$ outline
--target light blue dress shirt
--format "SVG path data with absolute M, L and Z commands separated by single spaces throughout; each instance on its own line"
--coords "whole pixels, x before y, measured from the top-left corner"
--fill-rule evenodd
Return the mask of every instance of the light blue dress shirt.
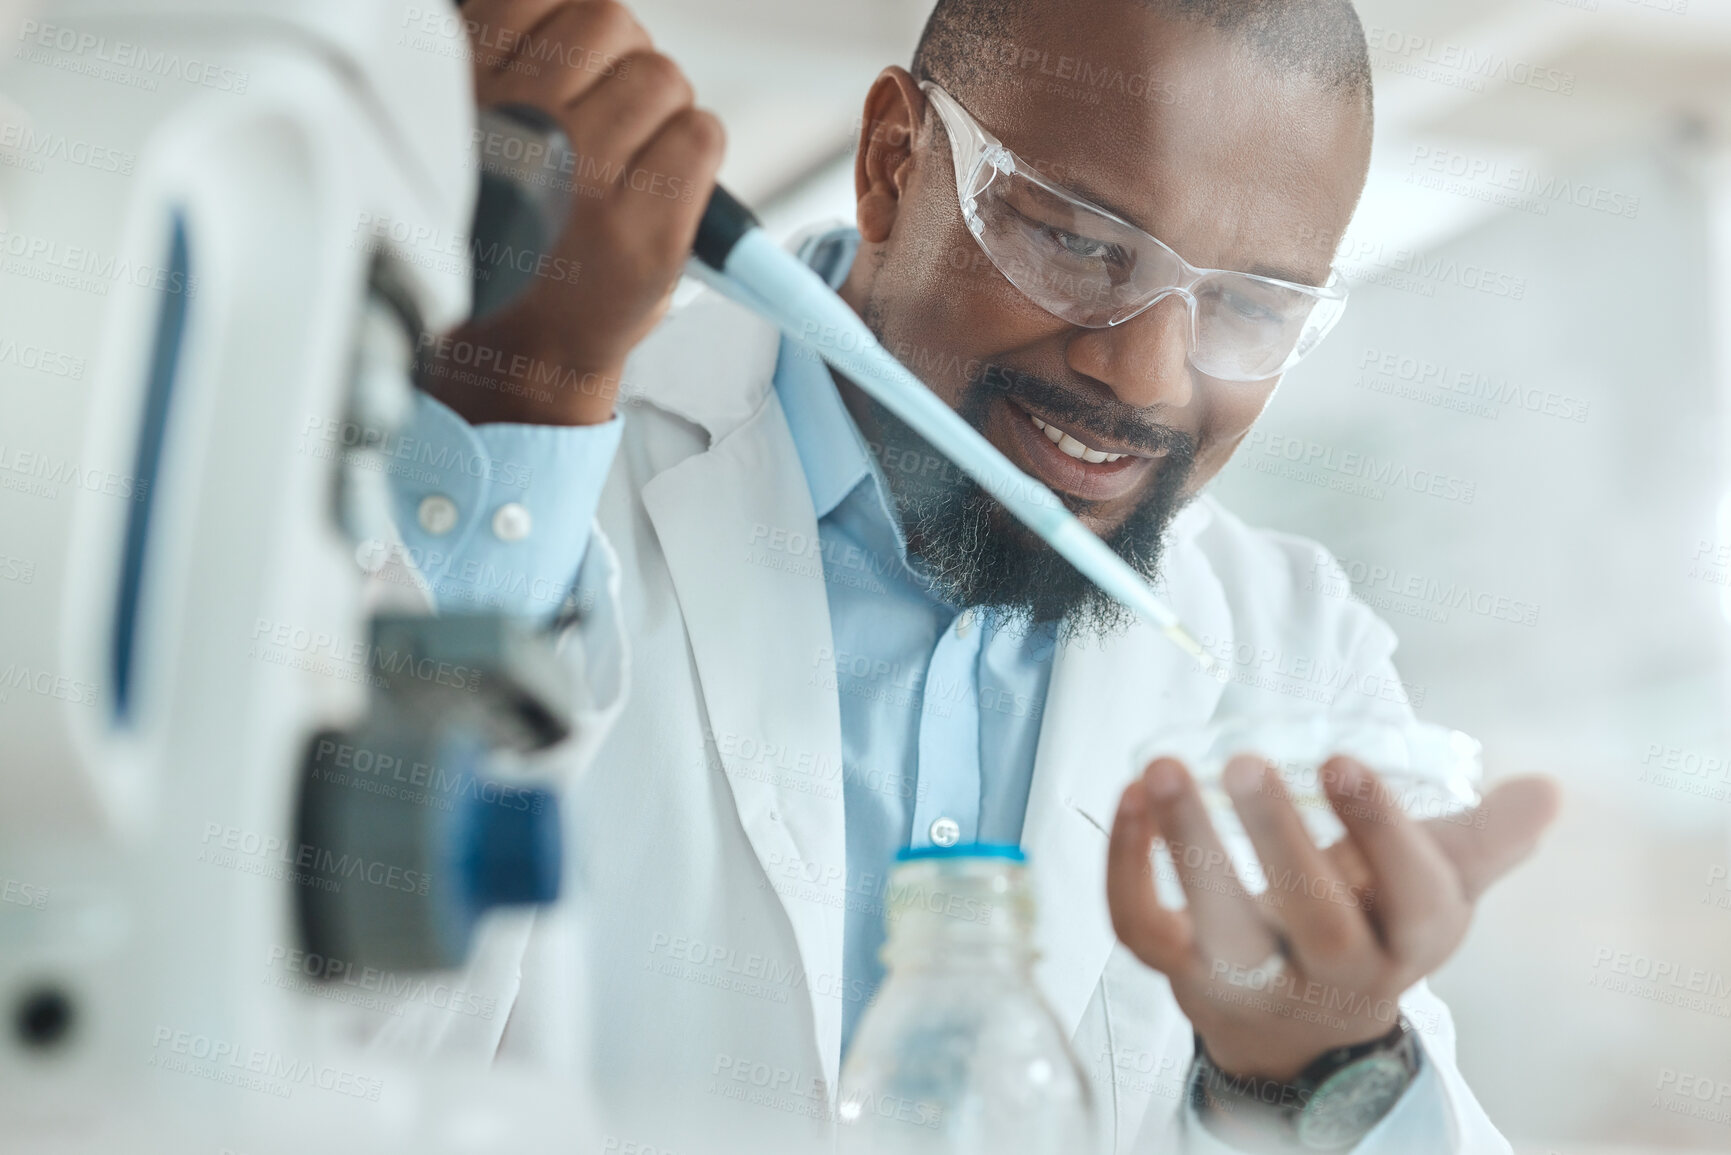
M 773 379 L 812 494 L 817 519 L 832 627 L 841 722 L 848 892 L 844 948 L 843 1052 L 848 1048 L 859 1014 L 882 979 L 883 899 L 888 871 L 899 848 L 969 842 L 1020 843 L 1054 646 L 1053 629 L 1012 630 L 991 612 L 962 613 L 935 597 L 908 557 L 881 465 L 852 419 L 826 366 L 784 339 Z M 848 228 L 813 239 L 800 255 L 834 287 L 841 284 L 857 250 L 858 234 Z
M 773 380 L 811 491 L 817 517 L 833 636 L 842 739 L 848 901 L 844 934 L 843 1051 L 847 1050 L 861 1012 L 882 981 L 883 899 L 897 849 L 968 841 L 1020 843 L 1054 647 L 1052 628 L 1012 629 L 988 611 L 962 614 L 936 597 L 907 558 L 905 543 L 891 510 L 883 470 L 849 414 L 827 367 L 783 341 Z M 405 437 L 412 465 L 393 474 L 401 533 L 443 607 L 492 607 L 540 615 L 553 613 L 576 578 L 606 474 L 620 439 L 620 418 L 598 427 L 470 426 L 439 402 L 421 394 Z M 847 228 L 815 238 L 800 254 L 835 286 L 844 279 L 858 246 L 858 234 Z

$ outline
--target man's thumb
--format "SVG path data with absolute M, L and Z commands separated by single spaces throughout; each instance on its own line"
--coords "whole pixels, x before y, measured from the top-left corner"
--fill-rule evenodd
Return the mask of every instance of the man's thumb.
M 1561 805 L 1561 789 L 1554 780 L 1540 775 L 1505 780 L 1490 791 L 1477 809 L 1450 817 L 1429 820 L 1423 825 L 1455 867 L 1468 901 L 1475 901 L 1488 887 L 1531 853 L 1543 832 L 1556 817 Z

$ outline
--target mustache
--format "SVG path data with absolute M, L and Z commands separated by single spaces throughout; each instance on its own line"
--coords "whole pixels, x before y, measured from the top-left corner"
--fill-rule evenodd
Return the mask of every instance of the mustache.
M 1114 398 L 1084 398 L 1075 391 L 1039 375 L 991 363 L 979 374 L 977 390 L 981 395 L 978 410 L 983 421 L 985 402 L 994 394 L 1020 402 L 1075 433 L 1090 434 L 1102 441 L 1121 444 L 1152 455 L 1166 450 L 1175 460 L 1193 460 L 1197 446 L 1193 436 L 1151 420 L 1148 410 L 1128 405 Z

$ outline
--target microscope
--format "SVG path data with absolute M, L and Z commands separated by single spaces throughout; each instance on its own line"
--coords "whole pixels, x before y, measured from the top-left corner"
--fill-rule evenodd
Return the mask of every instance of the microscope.
M 548 198 L 501 164 L 480 164 L 464 22 L 441 0 L 46 0 L 0 6 L 0 813 L 0 1129 L 13 1152 L 539 1151 L 604 1149 L 581 1085 L 551 1074 L 470 1069 L 377 1046 L 378 1026 L 411 1011 L 498 1033 L 509 1007 L 462 984 L 463 967 L 492 919 L 524 919 L 557 897 L 565 870 L 556 782 L 541 766 L 573 741 L 571 704 L 583 688 L 544 630 L 503 613 L 432 613 L 432 597 L 394 538 L 387 489 L 420 342 L 516 291 L 509 269 L 475 269 L 471 241 L 544 246 L 557 222 Z

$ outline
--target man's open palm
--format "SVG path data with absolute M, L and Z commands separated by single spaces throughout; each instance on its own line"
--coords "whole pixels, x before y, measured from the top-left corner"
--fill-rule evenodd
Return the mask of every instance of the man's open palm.
M 1199 791 L 1182 764 L 1159 759 L 1122 794 L 1109 848 L 1108 899 L 1116 934 L 1143 962 L 1168 976 L 1175 996 L 1217 1065 L 1232 1074 L 1289 1081 L 1324 1051 L 1386 1035 L 1398 1020 L 1400 995 L 1447 960 L 1463 939 L 1476 901 L 1488 886 L 1528 855 L 1559 809 L 1560 791 L 1550 779 L 1531 777 L 1502 782 L 1475 810 L 1419 823 L 1410 818 L 1372 772 L 1348 758 L 1334 758 L 1322 768 L 1325 792 L 1346 833 L 1327 849 L 1317 848 L 1274 769 L 1256 758 L 1240 756 L 1227 765 L 1223 781 L 1267 876 L 1301 881 L 1251 896 L 1240 883 Z M 1164 840 L 1185 893 L 1187 910 L 1168 909 L 1157 899 L 1151 855 L 1155 838 Z

